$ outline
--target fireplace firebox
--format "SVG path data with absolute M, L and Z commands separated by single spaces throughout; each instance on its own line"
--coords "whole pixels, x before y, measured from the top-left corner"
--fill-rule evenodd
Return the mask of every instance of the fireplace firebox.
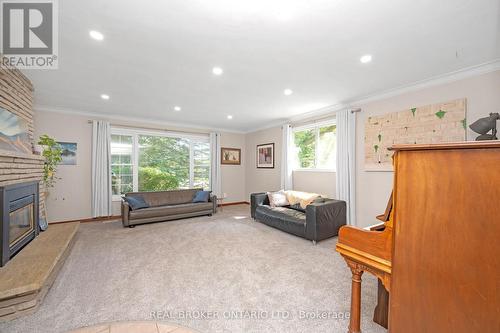
M 8 261 L 26 245 L 38 235 L 39 231 L 39 226 L 38 222 L 39 214 L 39 185 L 37 181 L 17 184 L 0 187 L 0 206 L 1 210 L 0 219 L 0 229 L 1 233 L 0 242 L 0 255 L 1 259 L 0 266 L 4 266 Z

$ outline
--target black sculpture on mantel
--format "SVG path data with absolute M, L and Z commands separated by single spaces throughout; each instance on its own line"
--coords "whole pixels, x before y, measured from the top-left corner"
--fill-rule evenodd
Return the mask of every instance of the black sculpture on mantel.
M 496 137 L 497 131 L 496 124 L 497 120 L 500 120 L 500 113 L 491 113 L 488 117 L 481 118 L 476 121 L 469 126 L 471 130 L 481 135 L 476 138 L 476 141 L 487 140 L 497 140 L 498 138 Z M 492 133 L 488 134 L 491 129 Z

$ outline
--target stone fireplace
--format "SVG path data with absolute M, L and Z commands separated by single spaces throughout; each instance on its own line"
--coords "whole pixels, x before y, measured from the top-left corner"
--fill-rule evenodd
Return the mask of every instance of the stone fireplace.
M 1 233 L 0 242 L 0 266 L 4 266 L 9 260 L 13 256 L 38 235 L 39 229 L 38 225 L 39 211 L 39 195 L 38 182 L 27 182 L 1 187 L 0 188 L 0 206 L 2 214 L 0 216 L 0 229 Z
M 19 145 L 11 144 L 12 138 L 0 135 L 0 267 L 0 318 L 0 322 L 11 320 L 36 311 L 57 275 L 71 249 L 79 223 L 68 223 L 52 226 L 37 236 L 39 229 L 39 219 L 47 220 L 45 205 L 45 198 L 46 189 L 43 181 L 44 173 L 44 157 L 31 153 L 36 142 L 33 106 L 33 85 L 18 69 L 1 66 L 0 71 L 0 108 L 13 114 L 23 121 L 28 140 L 22 140 L 24 149 L 19 150 Z M 31 142 L 31 147 L 24 145 L 27 141 Z
M 46 219 L 44 212 L 45 203 L 44 196 L 45 189 L 43 182 L 44 158 L 31 152 L 30 147 L 22 146 L 29 149 L 19 149 L 19 145 L 9 145 L 4 143 L 11 141 L 5 139 L 6 134 L 4 132 L 0 139 L 4 144 L 0 146 L 0 260 L 0 266 L 4 266 L 6 262 L 35 236 L 38 231 L 38 217 Z M 13 114 L 25 123 L 27 139 L 32 146 L 37 141 L 34 134 L 33 85 L 18 69 L 2 66 L 0 70 L 0 108 Z

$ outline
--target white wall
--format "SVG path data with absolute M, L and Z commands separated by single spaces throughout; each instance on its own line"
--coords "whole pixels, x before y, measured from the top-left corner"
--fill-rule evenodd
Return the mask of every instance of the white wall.
M 359 105 L 363 110 L 357 114 L 356 138 L 357 156 L 356 178 L 357 218 L 358 225 L 362 227 L 376 223 L 375 217 L 383 213 L 386 207 L 393 185 L 393 172 L 370 172 L 364 171 L 364 132 L 365 120 L 370 116 L 400 111 L 413 106 L 422 106 L 460 98 L 467 98 L 467 123 L 471 123 L 479 118 L 487 116 L 491 112 L 500 112 L 500 71 L 494 72 L 464 79 L 458 81 L 430 87 L 388 98 Z M 335 173 L 328 173 L 294 172 L 294 189 L 315 192 L 335 196 L 335 192 L 327 193 L 330 184 L 332 184 L 331 190 L 335 191 Z M 247 196 L 249 193 L 277 189 L 280 185 L 280 176 L 279 169 L 269 173 L 261 172 L 255 169 L 254 157 L 247 166 L 246 177 Z M 254 151 L 256 143 L 277 142 L 281 145 L 281 129 L 277 127 L 247 134 L 247 148 Z M 467 135 L 469 140 L 474 140 L 476 136 L 469 128 Z M 276 159 L 279 165 L 281 156 L 278 152 Z
M 247 134 L 246 137 L 246 162 L 247 160 L 245 177 L 246 201 L 250 201 L 250 194 L 256 192 L 280 190 L 281 184 L 280 172 L 281 164 L 281 158 L 282 136 L 280 127 L 273 128 Z M 256 166 L 256 146 L 262 144 L 266 144 L 269 143 L 275 143 L 275 167 L 272 169 L 258 169 Z
M 356 177 L 357 187 L 356 191 L 357 199 L 357 222 L 359 226 L 366 226 L 376 223 L 375 216 L 383 213 L 392 190 L 393 172 L 364 172 L 364 129 L 366 119 L 371 116 L 404 110 L 412 106 L 420 106 L 437 103 L 460 98 L 467 97 L 467 124 L 471 123 L 479 118 L 487 116 L 491 112 L 500 112 L 500 71 L 494 72 L 464 79 L 459 81 L 431 87 L 389 98 L 360 105 L 362 111 L 358 114 L 356 127 L 357 135 L 356 145 L 357 149 L 357 170 Z M 469 129 L 467 135 L 468 140 L 474 140 L 477 135 Z
M 281 188 L 281 160 L 282 132 L 281 127 L 275 127 L 250 133 L 246 135 L 247 158 L 248 161 L 245 174 L 247 202 L 251 193 L 278 190 Z M 336 176 L 334 172 L 312 171 L 302 171 L 293 171 L 293 190 L 318 193 L 333 198 L 336 196 Z M 275 169 L 256 169 L 256 148 L 257 144 L 271 143 L 275 143 Z
M 244 202 L 247 201 L 245 191 L 245 168 L 247 163 L 246 154 L 245 135 L 230 133 L 221 133 L 221 147 L 228 148 L 237 148 L 241 149 L 241 165 L 221 165 L 221 180 L 222 192 L 226 193 L 227 197 L 224 201 L 224 203 Z
M 293 189 L 299 191 L 310 192 L 317 193 L 330 198 L 336 198 L 336 176 L 335 172 L 300 170 L 302 171 L 293 171 Z
M 71 114 L 40 111 L 35 109 L 35 138 L 43 134 L 47 134 L 59 141 L 76 142 L 78 146 L 76 166 L 59 166 L 57 173 L 59 180 L 51 191 L 47 201 L 48 216 L 50 222 L 91 218 L 91 153 L 92 127 L 88 120 L 98 118 Z M 245 201 L 244 179 L 245 175 L 245 160 L 241 166 L 223 166 L 221 171 L 222 185 L 222 191 L 228 194 L 226 202 Z M 245 150 L 245 134 L 229 133 L 222 132 L 221 137 L 222 145 L 242 149 L 242 154 Z M 107 119 L 116 125 L 143 126 L 148 128 L 166 129 L 158 125 L 133 123 L 116 119 Z M 120 202 L 113 202 L 114 215 L 120 215 Z M 180 130 L 194 132 L 208 132 L 197 129 L 185 129 L 169 127 L 171 131 Z
M 365 226 L 375 223 L 375 216 L 384 212 L 392 187 L 393 174 L 389 172 L 364 172 L 364 122 L 369 116 L 399 111 L 414 106 L 426 105 L 464 97 L 467 98 L 467 119 L 469 123 L 492 112 L 500 112 L 500 70 L 450 83 L 439 85 L 360 105 L 362 110 L 357 116 L 357 187 L 356 192 L 358 225 Z M 62 179 L 57 183 L 48 200 L 49 217 L 50 221 L 55 221 L 86 218 L 90 217 L 90 172 L 91 125 L 87 123 L 88 117 L 48 112 L 35 112 L 35 135 L 47 134 L 54 137 L 59 141 L 78 142 L 78 166 L 60 166 L 58 174 Z M 281 127 L 276 127 L 247 134 L 222 133 L 221 143 L 223 147 L 242 148 L 242 166 L 222 166 L 222 190 L 228 194 L 227 202 L 249 201 L 250 193 L 280 189 L 281 146 Z M 295 189 L 316 192 L 335 197 L 335 174 L 316 172 L 294 172 Z M 275 142 L 275 169 L 256 169 L 256 145 Z M 469 140 L 473 140 L 476 135 L 469 130 L 468 135 Z M 127 122 L 112 122 L 127 126 Z M 145 127 L 153 127 L 149 124 Z
M 37 139 L 41 134 L 46 134 L 54 138 L 58 141 L 73 142 L 77 142 L 77 165 L 60 165 L 57 170 L 56 174 L 58 178 L 54 188 L 50 190 L 48 199 L 46 203 L 47 207 L 48 220 L 51 222 L 58 221 L 91 218 L 91 136 L 92 134 L 91 125 L 87 123 L 88 118 L 78 116 L 63 114 L 39 112 L 35 110 L 35 138 Z

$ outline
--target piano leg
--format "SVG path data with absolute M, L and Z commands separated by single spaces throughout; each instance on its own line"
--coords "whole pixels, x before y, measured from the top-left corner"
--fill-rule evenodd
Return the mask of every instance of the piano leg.
M 349 265 L 351 269 L 352 275 L 351 305 L 350 317 L 350 321 L 348 333 L 361 333 L 360 326 L 360 322 L 361 300 L 361 281 L 362 283 L 361 277 L 364 271 L 355 265 Z
M 382 283 L 380 279 L 378 279 L 378 298 L 377 305 L 374 311 L 373 321 L 378 324 L 387 329 L 388 327 L 388 316 L 389 296 L 388 292 Z

